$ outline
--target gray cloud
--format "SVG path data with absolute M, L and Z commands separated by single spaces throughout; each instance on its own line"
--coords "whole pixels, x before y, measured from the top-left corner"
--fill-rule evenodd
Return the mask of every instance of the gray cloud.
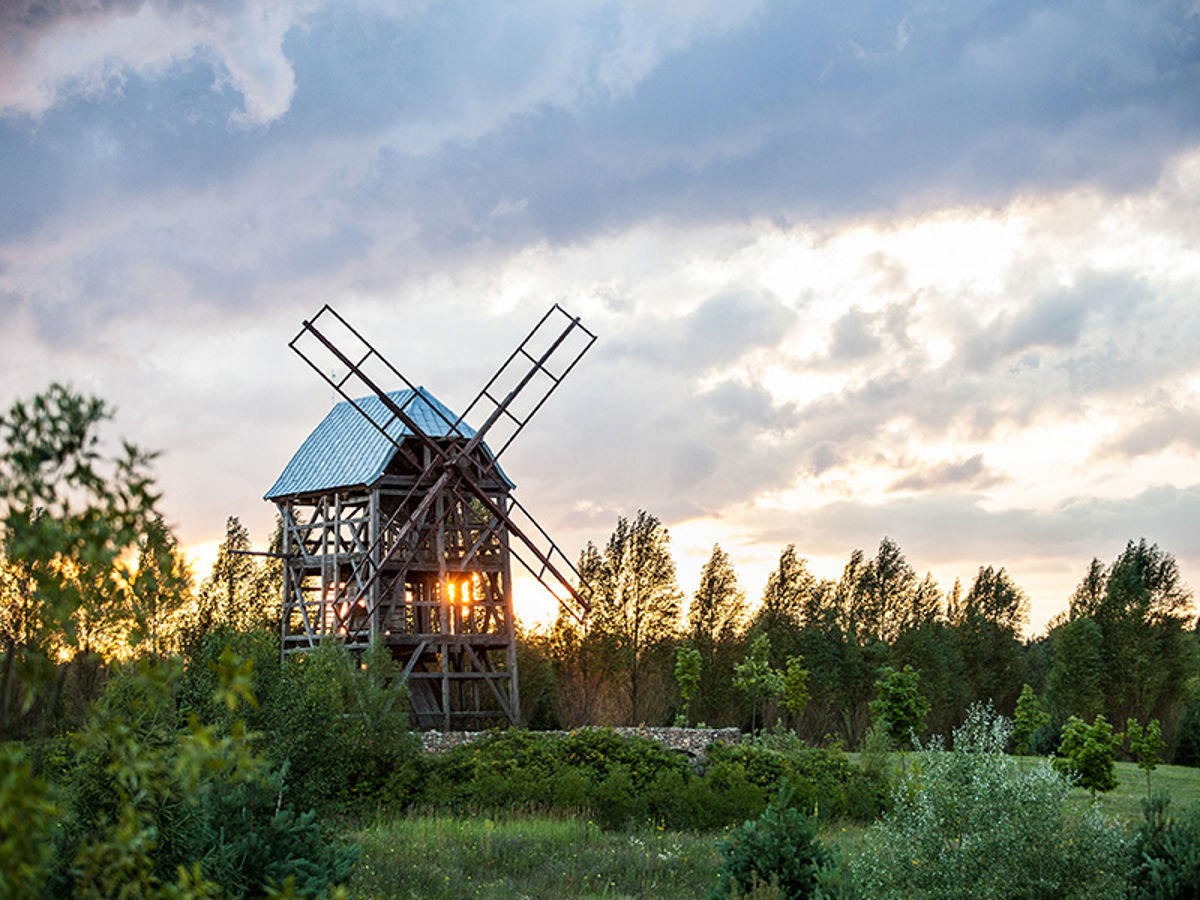
M 680 371 L 699 373 L 734 362 L 751 350 L 778 346 L 796 320 L 796 314 L 777 298 L 766 293 L 746 290 L 728 290 L 710 297 L 689 314 L 647 326 L 642 333 L 615 341 L 607 352 L 644 360 L 652 360 Z
M 1200 450 L 1200 412 L 1181 408 L 1156 412 L 1130 427 L 1119 437 L 1097 451 L 1097 458 L 1112 457 L 1123 459 L 1130 459 L 1150 454 L 1178 445 L 1185 449 L 1195 451 Z
M 851 361 L 872 355 L 880 349 L 881 345 L 879 338 L 870 327 L 871 319 L 857 308 L 853 308 L 836 322 L 833 328 L 833 338 L 829 353 L 832 359 L 842 361 Z
M 317 1 L 292 3 L 277 0 L 202 2 L 195 0 L 119 0 L 97 3 L 63 1 L 46 4 L 20 3 L 0 19 L 0 44 L 6 51 L 0 64 L 0 114 L 36 118 L 70 99 L 120 96 L 128 77 L 156 77 L 197 56 L 214 59 L 217 83 L 230 83 L 242 98 L 243 107 L 230 116 L 236 122 L 259 125 L 281 117 L 290 105 L 295 88 L 292 69 L 281 49 L 287 33 Z
M 955 461 L 948 461 L 915 469 L 892 484 L 889 491 L 919 491 L 938 490 L 950 487 L 969 487 L 980 489 L 992 486 L 1006 480 L 1003 476 L 991 469 L 984 463 L 982 454 L 977 454 L 966 459 Z

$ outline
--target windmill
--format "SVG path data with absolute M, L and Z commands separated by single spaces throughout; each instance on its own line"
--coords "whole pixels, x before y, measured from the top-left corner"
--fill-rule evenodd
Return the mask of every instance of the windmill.
M 428 728 L 475 727 L 500 717 L 516 724 L 520 719 L 512 593 L 512 559 L 516 559 L 577 619 L 590 609 L 572 562 L 512 494 L 513 484 L 500 466 L 500 458 L 597 337 L 555 303 L 458 416 L 403 374 L 328 304 L 304 325 L 289 345 L 341 398 L 293 457 L 265 498 L 275 503 L 283 522 L 282 652 L 286 654 L 310 650 L 332 635 L 355 651 L 381 640 L 404 668 L 417 725 Z

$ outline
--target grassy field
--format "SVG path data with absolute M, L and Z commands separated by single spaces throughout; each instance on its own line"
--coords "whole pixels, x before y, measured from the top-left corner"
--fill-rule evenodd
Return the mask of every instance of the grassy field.
M 649 826 L 618 833 L 606 832 L 584 819 L 532 814 L 490 818 L 429 814 L 383 820 L 355 834 L 363 853 L 351 884 L 350 897 L 374 900 L 397 900 L 411 898 L 615 898 L 703 898 L 716 876 L 719 859 L 716 844 L 719 833 L 701 835 L 662 831 Z M 1133 828 L 1140 821 L 1146 789 L 1145 773 L 1133 763 L 1116 763 L 1119 787 L 1097 799 L 1099 806 Z M 1166 790 L 1179 807 L 1200 801 L 1200 769 L 1160 765 L 1152 774 L 1152 788 Z M 844 853 L 853 853 L 867 836 L 867 826 L 855 823 L 830 823 L 821 828 L 822 841 Z M 1090 803 L 1089 792 L 1073 788 L 1070 803 Z
M 1098 795 L 1097 802 L 1100 808 L 1131 826 L 1142 820 L 1142 802 L 1146 797 L 1146 774 L 1134 762 L 1116 762 L 1116 769 L 1119 785 L 1113 791 Z M 1176 808 L 1183 807 L 1195 802 L 1200 802 L 1200 768 L 1166 765 L 1160 765 L 1151 774 L 1151 788 L 1156 791 L 1162 790 L 1167 792 Z M 1071 793 L 1072 802 L 1085 803 L 1090 802 L 1090 792 L 1076 787 Z
M 501 818 L 463 818 L 444 815 L 422 815 L 379 823 L 359 833 L 363 853 L 350 888 L 354 898 L 513 898 L 622 898 L 637 897 L 694 898 L 705 897 L 719 862 L 714 836 L 666 832 L 649 827 L 617 833 L 605 832 L 587 820 L 536 815 Z

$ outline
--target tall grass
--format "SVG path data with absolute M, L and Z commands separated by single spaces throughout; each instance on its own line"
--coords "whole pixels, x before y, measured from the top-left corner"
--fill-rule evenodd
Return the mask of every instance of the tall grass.
M 436 814 L 380 821 L 355 835 L 363 851 L 349 890 L 353 898 L 456 898 L 613 898 L 636 897 L 689 898 L 705 897 L 714 878 L 719 860 L 713 836 L 663 831 L 650 826 L 622 832 L 605 832 L 588 820 L 540 815 L 488 818 L 465 818 Z

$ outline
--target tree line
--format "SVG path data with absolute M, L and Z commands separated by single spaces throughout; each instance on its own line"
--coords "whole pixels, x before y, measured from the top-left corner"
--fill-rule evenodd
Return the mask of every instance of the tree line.
M 1192 599 L 1173 556 L 1145 539 L 1131 540 L 1113 562 L 1090 561 L 1063 611 L 1040 637 L 1024 637 L 1030 600 L 1003 567 L 981 566 L 966 588 L 958 581 L 944 593 L 929 574 L 920 577 L 895 541 L 885 536 L 872 556 L 853 550 L 839 579 L 817 579 L 793 544 L 783 548 L 757 605 L 751 609 L 728 554 L 717 544 L 701 570 L 698 588 L 685 606 L 671 556 L 669 532 L 653 514 L 641 510 L 632 518 L 621 517 L 603 549 L 590 543 L 581 554 L 578 569 L 593 610 L 582 624 L 562 613 L 549 630 L 521 634 L 522 705 L 536 726 L 572 727 L 584 723 L 663 724 L 678 720 L 724 726 L 783 725 L 811 743 L 833 740 L 858 747 L 871 724 L 871 704 L 881 672 L 912 667 L 929 708 L 923 725 L 927 734 L 949 734 L 975 702 L 987 703 L 1010 718 L 1026 685 L 1043 701 L 1050 719 L 1033 739 L 1037 750 L 1048 752 L 1059 745 L 1062 727 L 1073 715 L 1090 721 L 1102 713 L 1111 722 L 1160 720 L 1167 742 L 1181 761 L 1200 763 L 1200 659 Z M 689 658 L 697 661 L 695 678 L 687 675 Z

